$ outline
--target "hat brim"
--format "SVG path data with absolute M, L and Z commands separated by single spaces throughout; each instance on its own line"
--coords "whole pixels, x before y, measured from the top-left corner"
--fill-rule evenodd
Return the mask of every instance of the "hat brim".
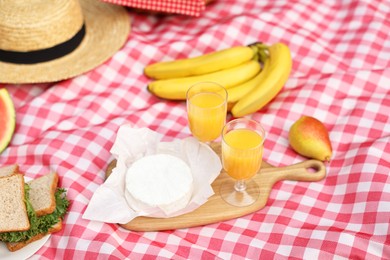
M 86 24 L 86 33 L 82 42 L 74 51 L 67 55 L 51 61 L 28 65 L 26 64 L 15 64 L 4 62 L 0 62 L 0 82 L 13 84 L 54 82 L 70 78 L 84 73 L 93 69 L 106 61 L 121 48 L 127 39 L 130 31 L 130 20 L 129 15 L 125 8 L 120 6 L 102 2 L 98 0 L 80 0 L 80 4 L 83 11 L 85 26 Z

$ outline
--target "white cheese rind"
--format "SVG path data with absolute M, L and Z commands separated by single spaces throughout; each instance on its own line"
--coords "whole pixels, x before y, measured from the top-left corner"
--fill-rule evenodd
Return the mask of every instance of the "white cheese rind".
M 156 207 L 164 211 L 165 214 L 170 214 L 186 207 L 192 195 L 193 187 L 193 179 L 191 171 L 188 165 L 178 157 L 166 154 L 156 154 L 143 157 L 132 164 L 132 166 L 127 170 L 126 177 L 126 186 L 125 197 L 131 207 L 137 211 L 150 211 L 151 208 Z

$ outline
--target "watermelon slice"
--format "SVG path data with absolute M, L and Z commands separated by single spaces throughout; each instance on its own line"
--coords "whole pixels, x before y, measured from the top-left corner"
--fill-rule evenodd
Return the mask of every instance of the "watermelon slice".
M 15 129 L 15 110 L 13 102 L 7 90 L 8 89 L 3 88 L 1 89 L 0 90 L 0 153 L 7 148 L 8 145 L 11 140 L 12 137 Z

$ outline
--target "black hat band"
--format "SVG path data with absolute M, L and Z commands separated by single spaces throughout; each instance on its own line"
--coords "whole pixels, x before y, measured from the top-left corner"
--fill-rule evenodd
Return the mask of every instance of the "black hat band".
M 83 39 L 85 35 L 85 25 L 84 23 L 80 30 L 70 39 L 64 42 L 49 48 L 31 51 L 25 52 L 2 50 L 0 48 L 0 61 L 18 64 L 32 64 L 44 62 L 53 60 L 64 56 L 72 52 L 79 46 Z

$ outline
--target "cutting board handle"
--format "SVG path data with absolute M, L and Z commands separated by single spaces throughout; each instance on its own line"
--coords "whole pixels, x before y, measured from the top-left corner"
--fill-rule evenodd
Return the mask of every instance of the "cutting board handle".
M 266 168 L 262 169 L 260 173 L 263 178 L 269 178 L 270 182 L 274 183 L 281 180 L 306 181 L 317 181 L 321 180 L 325 177 L 326 173 L 326 169 L 324 163 L 318 160 L 309 160 L 299 163 L 288 166 L 275 168 Z

